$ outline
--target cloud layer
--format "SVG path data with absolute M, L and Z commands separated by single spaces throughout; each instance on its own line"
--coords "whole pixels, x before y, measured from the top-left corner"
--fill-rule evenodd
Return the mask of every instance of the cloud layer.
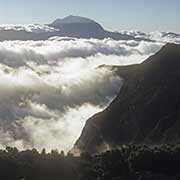
M 147 33 L 140 31 L 136 30 L 132 30 L 130 31 L 121 31 L 122 34 L 130 35 L 136 38 L 142 38 L 152 40 L 158 42 L 169 43 L 173 43 L 180 44 L 180 34 L 175 33 L 171 32 L 160 32 L 158 31 Z
M 48 150 L 55 148 L 62 149 L 66 151 L 70 150 L 73 144 L 80 134 L 86 120 L 94 114 L 104 109 L 113 99 L 116 96 L 123 84 L 123 80 L 109 67 L 97 68 L 101 65 L 125 65 L 129 64 L 140 63 L 148 57 L 156 52 L 162 47 L 163 43 L 157 42 L 116 41 L 111 39 L 98 40 L 94 39 L 89 39 L 63 38 L 55 37 L 45 41 L 8 41 L 0 42 L 0 128 L 0 148 L 8 145 L 15 146 L 21 149 L 34 147 L 40 150 L 44 147 Z
M 46 26 L 48 25 L 38 24 L 27 24 L 25 25 L 21 24 L 17 25 L 11 24 L 5 24 L 3 25 L 4 24 L 0 25 L 0 31 L 3 30 L 9 30 L 22 31 L 31 32 L 38 33 L 51 32 L 60 31 L 52 27 Z
M 136 30 L 132 30 L 126 31 L 128 30 L 123 30 L 119 33 L 132 36 L 136 38 L 140 38 L 154 41 L 158 42 L 167 43 L 175 43 L 179 44 L 180 42 L 180 34 L 175 33 L 171 32 L 164 32 L 156 31 L 147 33 L 142 31 Z M 58 29 L 56 29 L 45 24 L 1 24 L 0 27 L 0 31 L 14 30 L 15 31 L 23 31 L 35 33 L 41 33 L 52 32 L 61 31 Z M 63 39 L 68 39 L 66 38 L 60 38 Z M 52 39 L 54 39 L 53 36 Z

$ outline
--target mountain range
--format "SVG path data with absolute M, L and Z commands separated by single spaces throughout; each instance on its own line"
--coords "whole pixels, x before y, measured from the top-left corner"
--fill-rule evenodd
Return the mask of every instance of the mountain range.
M 93 20 L 85 17 L 75 16 L 71 15 L 61 19 L 59 18 L 51 23 L 47 24 L 25 24 L 15 25 L 11 24 L 5 25 L 0 25 L 0 41 L 9 40 L 35 40 L 33 41 L 42 40 L 47 40 L 53 37 L 63 37 L 86 38 L 93 38 L 98 39 L 111 38 L 115 40 L 122 40 L 151 41 L 149 42 L 159 41 L 167 43 L 175 43 L 180 44 L 180 36 L 178 33 L 170 32 L 154 32 L 146 33 L 141 31 L 135 30 L 126 31 L 114 32 L 109 31 L 103 28 L 100 24 Z
M 124 83 L 118 95 L 108 108 L 90 118 L 87 122 L 80 137 L 76 143 L 73 150 L 77 150 L 81 152 L 86 152 L 95 153 L 107 150 L 111 148 L 118 148 L 118 146 L 125 144 L 162 144 L 166 143 L 171 144 L 176 143 L 180 143 L 180 83 L 179 85 L 180 77 L 180 45 L 171 44 L 167 44 L 157 53 L 149 58 L 141 64 L 126 66 L 115 67 L 118 74 L 123 79 Z
M 62 19 L 57 19 L 53 22 L 49 24 L 46 24 L 46 31 L 42 31 L 42 28 L 40 32 L 40 33 L 35 32 L 31 32 L 24 30 L 27 28 L 22 28 L 19 26 L 15 26 L 14 28 L 10 27 L 6 27 L 0 28 L 0 41 L 9 40 L 46 40 L 50 38 L 55 36 L 66 37 L 87 38 L 94 38 L 98 39 L 111 38 L 117 40 L 147 40 L 147 39 L 135 37 L 127 34 L 123 34 L 118 32 L 111 32 L 106 30 L 98 23 L 88 18 L 77 16 L 72 16 L 72 15 L 66 17 Z M 47 32 L 48 27 L 51 28 Z M 54 28 L 54 31 L 52 31 L 52 28 Z M 39 24 L 38 27 L 40 26 Z

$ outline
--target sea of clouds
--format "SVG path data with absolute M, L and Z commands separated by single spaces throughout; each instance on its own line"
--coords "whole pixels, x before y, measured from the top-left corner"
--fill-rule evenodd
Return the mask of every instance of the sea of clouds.
M 1 24 L 0 27 L 0 31 L 4 30 L 8 30 L 23 31 L 36 33 L 40 33 L 51 32 L 60 31 L 56 29 L 47 25 L 41 24 L 18 24 L 20 25 L 16 24 L 17 25 L 13 24 Z
M 180 44 L 180 34 L 175 33 L 171 32 L 161 32 L 157 31 L 146 33 L 142 31 L 137 30 L 133 30 L 127 31 L 125 30 L 120 32 L 123 34 L 132 36 L 136 38 L 143 38 L 149 40 L 161 42 L 166 43 L 173 43 Z
M 136 41 L 132 40 L 128 41 L 118 41 L 107 38 L 103 40 L 91 39 L 80 39 L 64 37 L 54 37 L 44 41 L 8 41 L 0 42 L 0 148 L 7 146 L 15 146 L 21 149 L 30 148 L 36 148 L 40 150 L 45 147 L 48 150 L 57 148 L 65 150 L 66 152 L 72 148 L 74 143 L 79 136 L 84 126 L 87 119 L 96 113 L 102 111 L 115 98 L 123 84 L 123 79 L 116 74 L 113 68 L 106 66 L 99 68 L 102 65 L 123 65 L 140 63 L 150 56 L 158 51 L 165 43 L 161 42 Z
M 156 41 L 164 43 L 175 43 L 180 44 L 180 34 L 171 32 L 162 32 L 158 31 L 150 32 L 149 33 L 138 30 L 123 30 L 118 33 L 120 33 L 125 35 L 129 35 L 136 38 L 141 38 L 149 40 Z M 24 31 L 34 33 L 43 33 L 60 31 L 61 30 L 52 27 L 47 24 L 1 24 L 0 27 L 0 31 L 5 30 L 3 31 L 9 30 L 20 31 Z

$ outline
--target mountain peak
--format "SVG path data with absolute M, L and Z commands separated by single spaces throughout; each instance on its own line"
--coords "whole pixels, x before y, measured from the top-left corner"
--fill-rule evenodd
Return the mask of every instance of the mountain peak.
M 129 40 L 136 39 L 132 36 L 128 35 L 124 35 L 120 33 L 111 32 L 104 29 L 100 24 L 93 20 L 85 17 L 77 16 L 70 15 L 61 19 L 57 19 L 51 24 L 49 24 L 47 25 L 56 29 L 59 29 L 61 33 L 61 36 L 65 36 L 83 38 L 94 38 L 99 39 L 110 38 L 118 40 Z
M 60 18 L 55 20 L 52 24 L 64 24 L 75 23 L 79 23 L 77 24 L 82 23 L 96 23 L 96 22 L 88 18 L 83 17 L 79 16 L 75 16 L 72 15 L 68 16 L 67 16 L 62 19 L 60 19 Z

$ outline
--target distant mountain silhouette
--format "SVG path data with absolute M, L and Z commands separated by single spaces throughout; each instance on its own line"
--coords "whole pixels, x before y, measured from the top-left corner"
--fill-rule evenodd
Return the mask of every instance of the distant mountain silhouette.
M 57 19 L 51 24 L 55 25 L 64 24 L 69 24 L 76 23 L 83 24 L 87 23 L 89 24 L 93 24 L 97 23 L 95 21 L 85 17 L 77 16 L 69 15 L 71 16 L 68 16 L 62 19 Z
M 48 25 L 51 27 L 55 27 L 53 28 L 59 29 L 62 36 L 66 36 L 82 38 L 93 38 L 102 39 L 110 37 L 111 38 L 117 40 L 125 40 L 136 39 L 133 36 L 123 34 L 115 32 L 106 31 L 100 24 L 88 18 L 78 16 L 74 16 L 70 15 L 72 16 L 68 16 L 62 19 L 58 19 L 56 20 L 51 24 Z M 141 40 L 139 39 L 137 39 L 137 40 Z
M 79 149 L 80 151 L 97 152 L 108 149 L 110 147 L 117 147 L 118 145 L 135 143 L 139 144 L 144 143 L 151 143 L 155 144 L 164 143 L 180 143 L 180 68 L 180 45 L 171 44 L 167 44 L 156 54 L 146 60 L 146 61 L 139 65 L 133 65 L 121 67 L 118 68 L 118 73 L 124 80 L 124 84 L 117 98 L 111 103 L 109 107 L 102 112 L 95 115 L 87 121 L 87 122 L 80 137 L 76 143 L 74 149 Z
M 55 20 L 52 24 L 48 25 L 50 26 L 60 30 L 61 34 L 64 34 L 64 36 L 78 37 L 91 38 L 91 37 L 102 38 L 104 37 L 105 30 L 103 29 L 101 25 L 90 19 L 82 17 L 76 16 L 68 16 L 63 19 L 59 19 Z
M 180 36 L 180 34 L 175 33 L 171 32 L 166 32 L 168 33 L 165 33 L 161 36 L 164 37 L 177 38 L 179 38 Z
M 84 17 L 76 16 L 67 16 L 66 18 L 60 19 L 55 20 L 53 23 L 47 25 L 50 27 L 54 27 L 58 30 L 54 32 L 45 32 L 39 33 L 23 31 L 11 30 L 0 30 L 0 41 L 9 40 L 46 40 L 51 37 L 55 36 L 66 37 L 87 38 L 95 38 L 99 39 L 110 38 L 117 40 L 145 40 L 140 38 L 136 38 L 130 35 L 118 33 L 119 32 L 112 32 L 104 30 L 102 26 L 96 22 L 90 19 Z

